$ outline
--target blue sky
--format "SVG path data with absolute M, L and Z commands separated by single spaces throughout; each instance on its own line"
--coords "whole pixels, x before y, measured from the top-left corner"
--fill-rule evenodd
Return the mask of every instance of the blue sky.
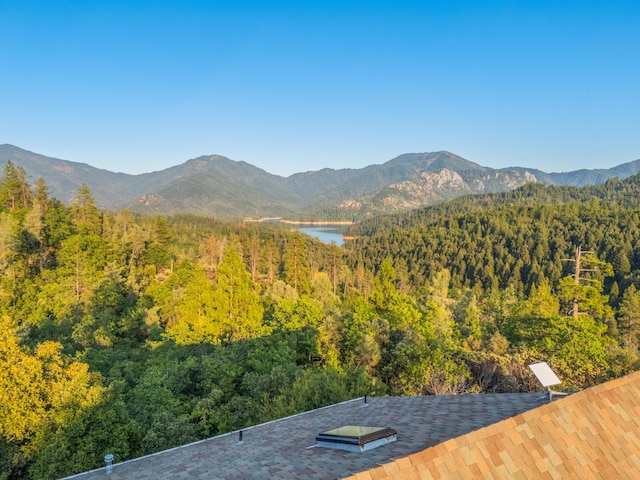
M 380 1 L 144 1 L 0 1 L 0 143 L 9 143 L 39 153 L 129 174 L 159 170 L 205 154 L 221 154 L 284 176 L 301 171 L 380 164 L 402 153 L 447 150 L 488 167 L 524 166 L 554 171 L 609 167 L 640 158 L 640 1 L 628 1 Z

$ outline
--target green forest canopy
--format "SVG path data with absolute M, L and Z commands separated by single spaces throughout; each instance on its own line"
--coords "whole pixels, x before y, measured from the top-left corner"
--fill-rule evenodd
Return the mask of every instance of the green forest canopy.
M 583 388 L 637 370 L 640 323 L 639 177 L 610 181 L 598 187 L 562 188 L 529 185 L 510 193 L 463 198 L 399 216 L 381 217 L 353 227 L 358 238 L 341 249 L 274 225 L 234 223 L 194 216 L 152 217 L 98 210 L 87 186 L 81 187 L 71 207 L 49 197 L 44 180 L 28 185 L 25 171 L 8 162 L 0 186 L 0 478 L 56 478 L 100 466 L 105 453 L 114 453 L 118 461 L 362 395 L 408 395 L 530 391 L 538 387 L 526 365 L 548 360 L 569 390 Z M 576 253 L 580 248 L 583 273 L 576 282 Z

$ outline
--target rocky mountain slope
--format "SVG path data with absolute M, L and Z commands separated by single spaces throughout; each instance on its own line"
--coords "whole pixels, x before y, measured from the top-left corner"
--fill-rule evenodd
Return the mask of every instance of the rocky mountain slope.
M 640 161 L 631 162 L 606 170 L 584 170 L 562 173 L 549 173 L 521 167 L 502 169 L 487 168 L 448 152 L 418 153 L 401 155 L 380 165 L 372 165 L 359 169 L 328 169 L 294 174 L 286 178 L 271 174 L 245 162 L 238 162 L 219 155 L 202 156 L 164 170 L 137 175 L 110 172 L 85 164 L 48 157 L 5 144 L 0 146 L 0 167 L 10 160 L 16 165 L 25 168 L 30 179 L 45 178 L 52 195 L 67 203 L 71 203 L 79 186 L 84 182 L 89 186 L 99 206 L 108 209 L 127 209 L 138 212 L 154 214 L 192 213 L 227 218 L 266 217 L 279 216 L 321 220 L 356 219 L 379 214 L 396 212 L 419 207 L 466 194 L 505 191 L 532 182 L 561 185 L 597 184 L 613 177 L 625 178 L 640 172 Z

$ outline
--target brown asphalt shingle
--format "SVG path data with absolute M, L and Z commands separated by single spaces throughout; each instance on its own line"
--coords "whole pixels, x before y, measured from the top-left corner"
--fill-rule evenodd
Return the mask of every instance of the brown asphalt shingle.
M 455 461 L 444 456 L 437 466 L 416 463 L 410 456 L 437 444 L 444 454 L 458 446 L 443 442 L 527 411 L 544 403 L 536 401 L 540 394 L 526 393 L 522 394 L 500 394 L 408 397 L 377 397 L 368 399 L 368 407 L 362 407 L 364 400 L 358 399 L 245 429 L 243 433 L 244 444 L 237 445 L 238 433 L 220 436 L 115 465 L 112 474 L 107 477 L 103 468 L 71 477 L 80 480 L 103 479 L 119 480 L 194 479 L 245 479 L 288 478 L 334 479 L 362 473 L 362 478 L 419 478 L 430 470 L 448 472 L 457 468 Z M 397 441 L 366 452 L 357 453 L 314 447 L 316 434 L 346 425 L 357 425 L 391 427 L 399 433 Z M 482 463 L 476 452 L 469 451 L 460 461 L 472 462 L 468 469 L 479 468 Z M 500 455 L 496 447 L 491 448 L 496 461 Z M 516 468 L 508 462 L 504 471 Z

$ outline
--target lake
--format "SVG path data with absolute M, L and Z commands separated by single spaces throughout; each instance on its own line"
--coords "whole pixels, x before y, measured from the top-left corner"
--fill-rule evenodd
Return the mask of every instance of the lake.
M 341 247 L 344 241 L 343 236 L 343 228 L 339 226 L 325 225 L 327 226 L 316 226 L 300 225 L 298 226 L 292 225 L 292 227 L 297 229 L 301 232 L 310 236 L 317 238 L 324 243 L 329 244 L 335 243 L 337 245 Z

